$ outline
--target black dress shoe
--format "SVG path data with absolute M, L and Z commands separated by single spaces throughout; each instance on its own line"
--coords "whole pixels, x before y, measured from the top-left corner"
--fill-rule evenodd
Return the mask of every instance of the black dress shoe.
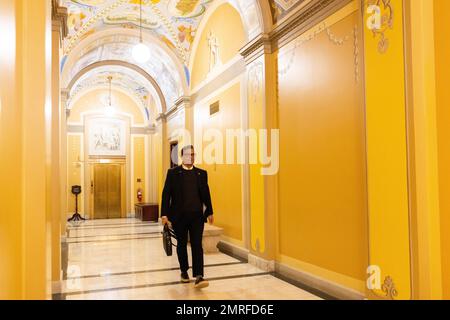
M 196 279 L 194 286 L 196 289 L 200 289 L 205 288 L 209 286 L 209 282 L 202 277 L 200 276 L 199 275 Z
M 181 282 L 184 283 L 189 283 L 190 281 L 190 280 L 189 276 L 187 272 L 182 272 L 181 275 Z

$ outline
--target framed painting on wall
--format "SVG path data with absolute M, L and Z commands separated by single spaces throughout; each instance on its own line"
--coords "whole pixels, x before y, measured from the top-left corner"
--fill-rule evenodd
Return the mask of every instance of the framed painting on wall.
M 126 156 L 126 122 L 119 119 L 115 119 L 95 118 L 89 120 L 87 124 L 88 134 L 89 156 Z

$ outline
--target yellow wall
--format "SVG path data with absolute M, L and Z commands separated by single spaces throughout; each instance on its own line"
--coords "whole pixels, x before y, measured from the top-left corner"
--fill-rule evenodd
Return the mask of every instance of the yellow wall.
M 356 8 L 354 4 L 339 12 L 325 21 L 331 32 L 337 38 L 349 38 L 343 45 L 334 44 L 324 30 L 312 40 L 299 44 L 317 31 L 316 27 L 284 47 L 279 51 L 279 117 L 280 139 L 279 206 L 279 230 L 280 252 L 283 261 L 294 264 L 293 260 L 299 260 L 298 267 L 310 266 L 308 271 L 363 292 L 367 262 L 367 226 L 365 160 L 364 109 L 362 79 L 355 80 L 355 70 L 354 27 L 360 25 Z
M 154 139 L 154 150 L 156 154 L 156 161 L 157 183 L 157 200 L 159 207 L 161 210 L 162 192 L 163 188 L 166 177 L 166 171 L 164 171 L 163 167 L 163 156 L 162 152 L 163 148 L 162 134 L 162 130 L 161 123 L 158 128 L 158 132 L 155 134 Z
M 410 299 L 411 293 L 410 247 L 409 221 L 407 149 L 405 90 L 405 76 L 403 18 L 403 0 L 390 1 L 396 13 L 392 28 L 386 28 L 385 36 L 390 43 L 385 53 L 379 52 L 380 35 L 374 36 L 371 30 L 364 28 L 365 45 L 364 50 L 365 60 L 367 165 L 369 220 L 369 264 L 381 268 L 381 283 L 388 277 L 391 277 L 398 293 L 397 299 Z M 387 297 L 381 290 L 374 290 L 379 296 Z M 363 17 L 368 20 L 368 14 Z M 383 15 L 389 12 L 383 11 Z
M 145 137 L 141 136 L 136 137 L 132 137 L 133 144 L 133 150 L 134 154 L 133 155 L 134 158 L 133 163 L 133 177 L 134 181 L 132 181 L 133 190 L 132 195 L 132 209 L 134 212 L 134 207 L 135 203 L 138 203 L 137 195 L 137 191 L 140 187 L 142 190 L 143 200 L 141 201 L 145 202 L 145 194 L 147 179 L 145 175 Z M 141 179 L 141 182 L 137 182 L 137 179 Z
M 75 197 L 70 190 L 73 185 L 78 185 L 82 186 L 82 193 L 78 197 L 78 213 L 84 213 L 84 195 L 87 191 L 84 185 L 83 177 L 84 167 L 84 163 L 81 161 L 84 161 L 83 144 L 83 135 L 77 135 L 69 134 L 67 137 L 67 157 L 68 165 L 67 163 L 68 171 L 67 185 L 68 189 L 67 192 L 68 214 L 70 217 L 75 211 Z
M 241 48 L 245 43 L 245 35 L 243 25 L 239 13 L 229 4 L 223 4 L 216 9 L 209 19 L 205 26 L 201 35 L 196 35 L 200 38 L 196 52 L 194 52 L 195 58 L 193 65 L 193 69 L 191 72 L 191 88 L 194 88 L 206 78 L 209 72 L 209 55 L 210 51 L 208 43 L 208 37 L 211 30 L 218 39 L 220 51 L 221 62 L 224 64 L 236 56 Z
M 450 189 L 450 130 L 449 126 L 450 118 L 450 92 L 449 88 L 450 80 L 450 63 L 448 60 L 450 56 L 450 38 L 448 33 L 449 29 L 450 15 L 450 1 L 446 0 L 434 0 L 435 23 L 436 61 L 436 85 L 438 140 L 439 181 L 441 229 L 441 248 L 442 270 L 443 294 L 445 299 L 450 299 L 450 203 L 449 199 Z
M 256 161 L 250 161 L 249 170 L 250 208 L 250 229 L 251 247 L 255 252 L 264 253 L 266 249 L 266 227 L 264 177 L 261 174 L 262 166 L 257 155 L 257 148 L 253 147 L 256 142 L 249 139 L 249 156 L 256 156 Z M 261 57 L 248 66 L 248 86 L 247 90 L 248 100 L 248 126 L 250 130 L 259 130 L 264 128 L 264 94 L 263 90 L 264 72 L 264 58 Z
M 237 164 L 212 164 L 203 163 L 199 166 L 208 171 L 208 176 L 214 210 L 215 224 L 220 227 L 224 228 L 224 235 L 238 241 L 242 241 L 242 210 L 241 165 Z M 241 108 L 240 81 L 223 92 L 218 94 L 201 104 L 195 105 L 194 115 L 194 119 L 196 134 L 211 129 L 221 132 L 223 137 L 226 138 L 226 129 L 239 129 L 241 126 Z M 220 112 L 211 116 L 209 108 L 211 103 L 220 102 Z M 203 142 L 203 153 L 208 146 L 211 142 Z M 227 154 L 224 149 L 223 158 L 223 162 L 225 163 Z M 235 143 L 235 158 L 237 153 L 237 143 Z M 198 155 L 202 153 L 197 150 Z
M 145 201 L 145 191 L 147 180 L 145 176 L 145 140 L 144 136 L 136 137 L 134 135 L 128 134 L 127 141 L 134 146 L 128 150 L 133 153 L 133 158 L 127 150 L 127 169 L 123 171 L 127 189 L 122 191 L 122 196 L 129 200 L 124 200 L 127 204 L 124 214 L 126 214 L 134 212 L 134 205 L 137 200 L 137 188 L 140 186 L 143 190 L 143 201 Z M 84 182 L 84 173 L 89 179 L 90 172 L 85 172 L 84 163 L 78 160 L 85 161 L 85 139 L 84 134 L 69 134 L 68 135 L 67 155 L 68 177 L 68 208 L 69 214 L 73 213 L 75 204 L 74 196 L 71 194 L 70 189 L 72 185 L 78 184 L 83 187 L 84 192 L 88 192 L 89 188 Z M 104 107 L 103 103 L 109 94 L 109 91 L 104 89 L 98 89 L 88 92 L 75 101 L 72 107 L 70 115 L 68 119 L 68 124 L 83 124 L 83 114 L 102 113 Z M 117 90 L 113 90 L 113 103 L 117 117 L 131 116 L 131 126 L 141 126 L 145 125 L 145 119 L 141 109 L 134 99 L 124 92 Z M 79 197 L 79 212 L 84 213 L 89 215 L 89 212 L 84 212 L 86 207 L 85 201 L 92 201 L 88 195 L 82 193 Z M 141 178 L 143 182 L 137 184 L 137 178 Z M 132 170 L 133 177 L 130 176 Z
M 85 112 L 102 112 L 103 108 L 104 108 L 103 101 L 108 101 L 100 97 L 108 97 L 110 91 L 103 89 L 98 89 L 87 93 L 77 100 L 74 104 L 71 110 L 70 116 L 68 119 L 68 123 L 80 123 L 83 121 L 81 114 Z M 118 113 L 127 113 L 133 115 L 133 125 L 140 125 L 144 124 L 144 119 L 143 114 L 139 107 L 132 98 L 120 91 L 114 90 L 112 94 L 114 106 Z
M 20 191 L 23 185 L 21 164 L 22 158 L 21 146 L 20 142 L 22 138 L 22 126 L 21 119 L 22 115 L 21 100 L 21 64 L 17 59 L 21 53 L 21 43 L 22 39 L 20 33 L 16 33 L 16 25 L 20 28 L 21 18 L 21 1 L 0 1 L 0 8 L 1 15 L 0 24 L 1 30 L 10 30 L 2 38 L 0 46 L 0 156 L 0 174 L 2 178 L 0 185 L 0 299 L 22 299 L 23 270 L 22 261 L 22 229 L 23 221 L 21 195 Z M 15 46 L 16 38 L 18 47 Z
M 25 1 L 14 0 L 0 2 L 0 26 L 9 32 L 4 33 L 0 46 L 0 98 L 0 128 L 1 172 L 2 180 L 0 192 L 0 226 L 1 230 L 0 271 L 0 299 L 45 299 L 49 297 L 51 280 L 51 223 L 49 185 L 46 181 L 51 168 L 50 155 L 51 136 L 47 135 L 52 114 L 51 95 L 51 13 L 50 2 L 41 0 L 37 1 Z

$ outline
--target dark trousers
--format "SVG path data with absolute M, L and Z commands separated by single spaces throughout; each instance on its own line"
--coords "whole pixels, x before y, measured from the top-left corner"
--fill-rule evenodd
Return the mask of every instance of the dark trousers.
M 180 215 L 177 220 L 173 222 L 173 228 L 177 238 L 177 253 L 181 272 L 187 272 L 189 268 L 188 255 L 187 251 L 188 233 L 190 241 L 192 253 L 192 257 L 193 277 L 204 276 L 204 259 L 203 254 L 202 241 L 204 226 L 204 219 L 201 212 L 196 212 L 194 213 L 185 213 Z

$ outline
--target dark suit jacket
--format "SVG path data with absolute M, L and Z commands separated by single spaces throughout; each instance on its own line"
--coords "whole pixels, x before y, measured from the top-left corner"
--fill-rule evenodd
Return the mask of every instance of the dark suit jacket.
M 168 170 L 166 179 L 162 195 L 162 199 L 161 216 L 167 216 L 170 221 L 177 221 L 177 215 L 183 212 L 183 194 L 182 181 L 183 177 L 182 170 L 182 166 L 178 166 Z M 207 217 L 213 214 L 210 192 L 208 181 L 207 171 L 194 167 L 193 169 L 198 179 L 199 194 L 202 202 L 206 208 L 203 213 L 205 222 L 207 221 Z

